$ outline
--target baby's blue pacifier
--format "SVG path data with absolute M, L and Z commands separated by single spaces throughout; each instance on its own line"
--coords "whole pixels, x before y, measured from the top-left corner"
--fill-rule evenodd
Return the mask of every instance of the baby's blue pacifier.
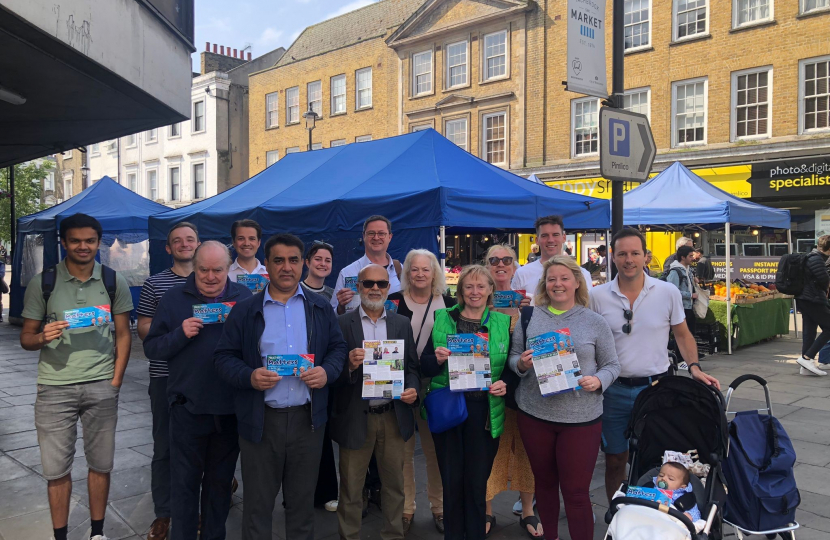
M 662 480 L 657 483 L 657 487 L 661 489 L 666 489 L 668 488 L 668 484 L 664 481 Z

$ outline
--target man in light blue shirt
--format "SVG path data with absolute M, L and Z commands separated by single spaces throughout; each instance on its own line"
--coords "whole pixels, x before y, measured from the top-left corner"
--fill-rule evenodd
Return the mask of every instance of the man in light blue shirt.
M 295 293 L 284 303 L 272 299 L 268 288 L 266 288 L 263 303 L 263 314 L 265 321 L 265 330 L 259 341 L 264 367 L 266 355 L 307 354 L 308 349 L 303 287 L 297 287 Z M 310 394 L 308 386 L 298 377 L 284 377 L 273 387 L 265 391 L 265 405 L 275 409 L 305 405 L 310 402 Z

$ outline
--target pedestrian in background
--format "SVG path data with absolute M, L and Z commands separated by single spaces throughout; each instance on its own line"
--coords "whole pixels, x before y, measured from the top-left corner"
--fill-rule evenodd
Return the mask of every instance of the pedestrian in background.
M 653 259 L 653 254 L 651 250 L 646 248 L 645 259 L 644 272 L 647 276 L 651 276 L 651 274 L 650 265 Z
M 696 316 L 693 309 L 694 301 L 697 297 L 693 278 L 690 267 L 694 257 L 694 250 L 689 246 L 684 245 L 677 249 L 676 258 L 671 264 L 666 279 L 667 282 L 672 284 L 680 290 L 687 326 L 692 335 L 695 335 L 696 320 Z M 688 362 L 692 362 L 694 358 L 684 358 Z
M 680 237 L 676 242 L 676 250 L 683 246 L 688 246 L 693 247 L 693 239 L 686 237 Z M 677 251 L 666 258 L 663 265 L 663 271 L 664 273 L 668 272 L 669 268 L 673 262 L 677 259 Z
M 532 263 L 539 259 L 539 244 L 533 243 L 530 247 L 531 250 L 527 258 L 527 263 Z
M 819 368 L 814 361 L 817 354 L 830 340 L 830 307 L 828 307 L 828 289 L 830 289 L 830 277 L 826 264 L 830 256 L 830 235 L 823 235 L 818 239 L 816 247 L 804 259 L 804 286 L 802 292 L 796 296 L 796 306 L 802 315 L 803 325 L 802 356 L 797 361 L 800 366 L 800 375 L 811 375 L 826 376 L 827 372 Z M 820 325 L 822 332 L 816 337 L 817 329 Z

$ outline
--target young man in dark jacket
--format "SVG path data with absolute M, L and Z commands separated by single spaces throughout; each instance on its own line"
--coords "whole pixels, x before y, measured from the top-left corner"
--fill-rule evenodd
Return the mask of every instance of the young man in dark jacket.
M 285 537 L 294 540 L 314 540 L 314 497 L 327 413 L 328 386 L 338 379 L 346 363 L 346 346 L 334 311 L 324 298 L 299 286 L 302 271 L 304 245 L 300 239 L 290 233 L 270 237 L 265 246 L 266 266 L 270 280 L 269 286 L 261 292 L 235 306 L 225 324 L 224 332 L 214 353 L 215 366 L 220 377 L 234 387 L 234 402 L 239 431 L 243 481 L 246 493 L 243 511 L 242 538 L 246 540 L 272 540 L 272 515 L 277 495 L 282 487 L 286 510 Z M 314 354 L 314 367 L 297 376 L 279 376 L 265 367 L 268 355 Z
M 167 399 L 170 407 L 171 499 L 171 517 L 175 526 L 170 529 L 172 540 L 195 540 L 199 532 L 199 516 L 201 508 L 201 538 L 224 538 L 226 521 L 231 503 L 231 485 L 239 451 L 237 430 L 233 404 L 233 389 L 215 374 L 213 352 L 222 332 L 223 322 L 208 323 L 194 316 L 194 306 L 205 304 L 230 304 L 249 298 L 252 294 L 246 287 L 230 281 L 227 273 L 232 260 L 227 247 L 216 241 L 207 241 L 197 248 L 194 257 L 194 271 L 183 285 L 174 286 L 162 296 L 144 343 L 144 351 L 148 358 L 167 361 L 168 365 Z
M 828 307 L 828 289 L 830 289 L 830 275 L 825 265 L 830 255 L 830 235 L 825 235 L 818 238 L 817 247 L 807 255 L 804 265 L 804 287 L 801 293 L 796 296 L 796 306 L 802 314 L 803 328 L 802 357 L 797 360 L 801 367 L 800 374 L 809 375 L 826 376 L 827 372 L 819 368 L 814 360 L 818 353 L 830 339 L 830 307 Z M 822 328 L 822 333 L 816 338 L 817 326 Z

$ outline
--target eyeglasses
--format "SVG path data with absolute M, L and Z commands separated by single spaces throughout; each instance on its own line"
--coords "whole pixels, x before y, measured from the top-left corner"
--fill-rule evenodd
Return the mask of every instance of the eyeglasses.
M 384 239 L 390 234 L 386 232 L 381 232 L 369 231 L 365 233 L 365 237 L 366 236 L 370 238 L 374 238 L 376 237 L 380 239 Z
M 626 334 L 631 334 L 632 326 L 631 322 L 633 317 L 633 311 L 629 309 L 623 309 L 623 313 L 624 317 L 628 322 L 625 323 L 622 328 L 622 332 Z
M 389 285 L 389 280 L 362 280 L 361 283 L 364 289 L 372 289 L 376 284 L 379 289 L 386 289 Z
M 505 256 L 500 258 L 498 257 L 490 257 L 488 260 L 489 264 L 493 266 L 497 266 L 500 260 L 506 267 L 512 264 L 514 259 L 510 256 Z

